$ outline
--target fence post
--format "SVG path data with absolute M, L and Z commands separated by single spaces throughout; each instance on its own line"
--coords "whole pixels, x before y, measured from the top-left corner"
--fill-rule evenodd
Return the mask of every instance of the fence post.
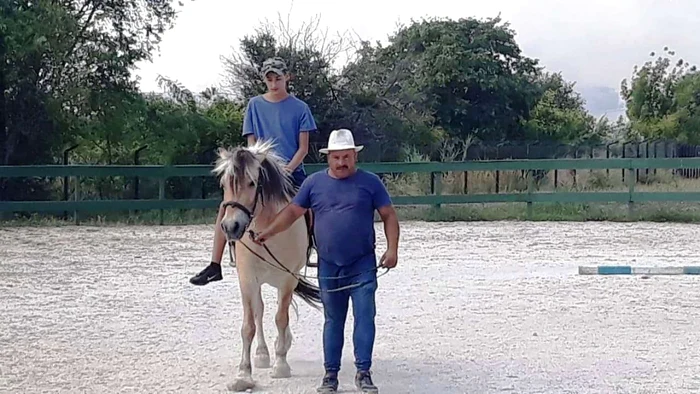
M 526 212 L 527 218 L 529 221 L 532 217 L 532 191 L 534 187 L 533 172 L 532 170 L 528 170 L 527 175 L 528 180 L 527 183 L 527 210 Z
M 149 146 L 148 145 L 144 145 L 135 150 L 133 156 L 133 162 L 136 167 L 140 164 L 139 159 L 140 153 L 145 149 Z M 135 176 L 133 182 L 134 180 L 134 185 L 133 189 L 134 193 L 134 199 L 138 199 L 140 198 L 139 191 L 139 177 Z
M 463 174 L 463 194 L 468 194 L 468 171 L 464 171 Z
M 163 177 L 159 178 L 159 200 L 161 201 L 165 200 L 165 179 L 166 178 Z M 164 210 L 161 208 L 159 212 L 159 224 L 162 225 L 164 224 Z
M 69 177 L 65 176 L 63 178 L 63 200 L 68 202 L 69 196 Z M 64 166 L 68 165 L 69 153 L 70 152 L 75 149 L 80 145 L 76 144 L 68 148 L 63 151 L 63 164 Z M 68 212 L 64 210 L 64 220 L 67 220 L 68 216 Z
M 500 174 L 499 170 L 496 170 L 495 173 L 495 193 L 498 194 L 499 192 Z
M 75 186 L 74 195 L 74 200 L 76 203 L 81 200 L 80 199 L 80 177 L 76 176 L 74 176 L 74 182 Z M 79 212 L 76 208 L 73 213 L 74 217 L 74 225 L 78 225 L 80 220 L 79 217 Z
M 629 193 L 628 202 L 628 219 L 631 220 L 634 212 L 634 203 L 633 198 L 635 185 L 636 181 L 635 176 L 635 170 L 630 166 L 627 170 L 627 180 Z
M 431 172 L 431 178 L 435 181 L 433 182 L 434 190 L 434 195 L 439 197 L 442 193 L 442 172 L 433 172 L 432 174 Z M 433 205 L 437 209 L 439 209 L 441 204 L 437 203 Z

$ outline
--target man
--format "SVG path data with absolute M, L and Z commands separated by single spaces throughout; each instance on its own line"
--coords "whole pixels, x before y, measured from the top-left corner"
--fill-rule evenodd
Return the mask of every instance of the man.
M 292 202 L 280 212 L 268 227 L 255 236 L 254 241 L 261 244 L 274 235 L 285 230 L 309 209 L 313 209 L 315 220 L 314 228 L 319 264 L 318 273 L 325 318 L 323 337 L 325 375 L 318 393 L 336 393 L 338 386 L 338 377 L 344 339 L 344 327 L 350 298 L 352 298 L 354 320 L 353 339 L 356 370 L 355 385 L 364 392 L 373 393 L 379 392 L 371 377 L 372 354 L 375 336 L 375 294 L 377 287 L 374 222 L 374 210 L 378 211 L 383 222 L 388 247 L 380 260 L 383 267 L 391 268 L 396 267 L 399 235 L 399 223 L 389 195 L 378 175 L 356 168 L 357 154 L 364 146 L 355 146 L 352 133 L 346 129 L 332 131 L 329 138 L 328 147 L 319 151 L 327 155 L 328 169 L 311 175 L 305 180 Z M 333 291 L 352 284 L 360 284 L 345 290 Z
M 267 92 L 251 99 L 247 105 L 244 116 L 242 135 L 247 138 L 247 143 L 249 147 L 259 139 L 275 139 L 277 153 L 288 161 L 286 168 L 291 175 L 294 183 L 298 189 L 306 177 L 303 161 L 308 152 L 309 138 L 309 132 L 316 131 L 317 127 L 308 105 L 303 101 L 288 93 L 287 87 L 290 77 L 286 63 L 281 58 L 275 57 L 264 61 L 261 68 L 261 75 L 267 87 Z M 213 250 L 210 264 L 200 272 L 191 278 L 190 282 L 195 285 L 205 285 L 210 282 L 222 280 L 221 261 L 226 242 L 220 223 L 225 213 L 225 209 L 220 207 L 216 220 Z

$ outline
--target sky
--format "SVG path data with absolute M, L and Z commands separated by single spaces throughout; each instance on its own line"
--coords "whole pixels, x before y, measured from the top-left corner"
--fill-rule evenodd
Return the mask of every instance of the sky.
M 231 0 L 180 0 L 185 4 L 180 9 L 174 28 L 167 32 L 152 62 L 138 64 L 137 74 L 142 91 L 160 91 L 155 80 L 159 74 L 177 81 L 196 93 L 223 82 L 222 56 L 230 56 L 244 36 L 252 34 L 264 20 L 277 21 L 280 14 L 296 27 L 316 16 L 320 17 L 320 27 L 332 33 L 348 31 L 365 40 L 386 42 L 399 23 L 409 24 L 412 19 L 443 17 L 454 19 L 473 17 L 478 18 L 501 17 L 516 33 L 515 37 L 524 55 L 538 59 L 548 71 L 561 72 L 565 79 L 576 82 L 576 89 L 586 98 L 588 110 L 597 116 L 604 115 L 615 119 L 625 111 L 619 96 L 620 82 L 632 75 L 633 67 L 651 59 L 650 52 L 661 53 L 665 45 L 692 64 L 700 64 L 700 35 L 696 32 L 700 23 L 700 0 L 546 0 L 432 1 L 360 0 L 339 3 L 317 0 L 272 0 L 248 3 Z

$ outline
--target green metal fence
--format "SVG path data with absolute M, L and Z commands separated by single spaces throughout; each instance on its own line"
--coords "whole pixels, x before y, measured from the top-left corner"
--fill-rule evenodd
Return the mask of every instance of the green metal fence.
M 631 208 L 635 202 L 665 201 L 700 201 L 700 192 L 635 192 L 638 169 L 679 169 L 700 168 L 700 158 L 635 158 L 625 159 L 615 158 L 611 159 L 556 159 L 522 160 L 470 161 L 460 162 L 360 163 L 359 167 L 380 174 L 431 173 L 432 194 L 416 196 L 392 196 L 395 205 L 432 205 L 438 207 L 442 204 L 494 203 L 526 203 L 530 212 L 533 203 L 556 203 L 611 202 L 626 203 Z M 202 165 L 154 166 L 150 165 L 51 165 L 47 166 L 0 166 L 0 178 L 35 177 L 69 177 L 74 179 L 74 184 L 79 185 L 78 177 L 101 177 L 114 176 L 154 178 L 159 180 L 159 199 L 82 200 L 77 186 L 71 201 L 0 201 L 0 212 L 72 212 L 77 216 L 77 212 L 96 212 L 148 210 L 194 209 L 217 208 L 221 199 L 166 199 L 165 186 L 166 179 L 176 177 L 211 177 L 212 166 Z M 533 177 L 529 175 L 527 190 L 518 193 L 457 194 L 447 195 L 441 193 L 441 174 L 448 172 L 497 171 L 519 170 L 529 173 L 534 170 L 581 170 L 585 169 L 611 170 L 616 169 L 626 172 L 627 191 L 621 192 L 540 192 L 535 189 Z M 324 164 L 307 164 L 306 168 L 309 173 L 325 169 Z

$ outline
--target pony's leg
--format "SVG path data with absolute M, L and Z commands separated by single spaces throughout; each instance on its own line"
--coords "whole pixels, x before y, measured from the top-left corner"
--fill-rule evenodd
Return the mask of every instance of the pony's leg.
M 253 305 L 257 338 L 257 347 L 254 359 L 254 366 L 257 368 L 270 368 L 270 357 L 267 343 L 266 342 L 264 334 L 263 326 L 264 304 L 262 298 L 262 292 L 258 291 Z
M 274 378 L 286 378 L 291 377 L 291 369 L 287 361 L 287 354 L 291 347 L 293 338 L 289 324 L 289 310 L 293 294 L 293 288 L 288 289 L 278 289 L 278 309 L 275 318 L 276 325 L 278 330 L 278 336 L 275 342 L 275 363 L 271 375 Z
M 241 291 L 241 296 L 244 309 L 243 323 L 241 329 L 241 336 L 243 344 L 241 358 L 238 369 L 239 371 L 236 380 L 227 388 L 231 391 L 244 391 L 254 388 L 255 384 L 252 378 L 251 351 L 252 344 L 256 329 L 254 317 L 254 300 L 258 297 L 257 293 L 260 292 L 260 286 L 251 284 L 239 280 Z

